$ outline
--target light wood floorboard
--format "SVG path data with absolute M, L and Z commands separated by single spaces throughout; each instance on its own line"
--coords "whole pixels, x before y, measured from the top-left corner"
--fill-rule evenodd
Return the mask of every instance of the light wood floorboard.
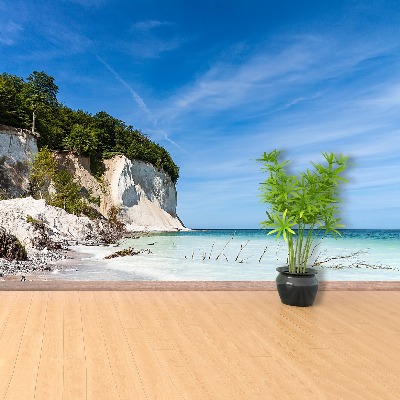
M 289 307 L 280 303 L 277 293 L 273 291 L 87 291 L 0 291 L 0 399 L 68 400 L 199 399 L 299 399 L 394 400 L 400 398 L 400 291 L 326 291 L 319 293 L 315 306 L 306 308 Z

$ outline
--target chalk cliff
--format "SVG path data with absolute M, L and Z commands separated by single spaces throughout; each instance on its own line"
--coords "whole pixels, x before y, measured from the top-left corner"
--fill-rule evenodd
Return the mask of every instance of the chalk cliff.
M 28 173 L 29 163 L 33 161 L 33 155 L 37 153 L 37 134 L 34 135 L 28 130 L 14 128 L 2 125 L 0 125 L 0 196 L 4 198 L 18 197 L 22 194 L 26 193 L 28 189 Z
M 177 194 L 175 186 L 171 179 L 165 172 L 157 170 L 153 165 L 137 160 L 130 160 L 123 156 L 115 156 L 111 159 L 105 161 L 105 172 L 101 184 L 90 174 L 90 163 L 88 158 L 81 156 L 76 156 L 70 153 L 61 153 L 57 156 L 60 164 L 78 178 L 82 186 L 91 192 L 93 196 L 100 197 L 100 206 L 96 209 L 106 217 L 111 207 L 119 208 L 122 219 L 129 231 L 172 231 L 186 229 L 183 225 L 176 213 L 177 201 Z
M 185 229 L 176 214 L 177 198 L 177 194 L 175 186 L 168 175 L 162 171 L 158 170 L 151 164 L 136 160 L 130 160 L 123 156 L 117 156 L 110 160 L 106 163 L 107 169 L 105 175 L 105 181 L 108 182 L 108 191 L 107 196 L 109 200 L 108 204 L 120 207 L 122 215 L 128 230 L 159 230 L 168 231 Z
M 100 205 L 97 210 L 106 217 L 111 207 L 118 207 L 123 221 L 129 231 L 170 231 L 186 229 L 176 214 L 177 194 L 175 186 L 168 174 L 157 169 L 151 164 L 141 161 L 128 159 L 124 156 L 117 156 L 105 161 L 105 172 L 101 184 L 94 178 L 90 171 L 90 163 L 87 157 L 60 152 L 56 153 L 60 166 L 71 172 L 84 188 L 91 191 L 92 195 L 100 198 Z M 0 197 L 7 198 L 18 197 L 28 191 L 28 167 L 37 151 L 36 135 L 32 135 L 30 131 L 0 126 Z

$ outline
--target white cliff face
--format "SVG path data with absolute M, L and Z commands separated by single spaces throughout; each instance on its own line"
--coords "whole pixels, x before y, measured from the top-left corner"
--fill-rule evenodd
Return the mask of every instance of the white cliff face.
M 117 156 L 107 162 L 107 170 L 105 176 L 106 181 L 109 183 L 109 196 L 110 204 L 121 209 L 121 213 L 128 230 L 154 230 L 161 231 L 180 230 L 185 229 L 176 214 L 177 196 L 175 186 L 168 175 L 162 171 L 158 170 L 151 164 L 136 160 L 130 160 L 123 156 Z
M 122 220 L 126 224 L 126 228 L 131 231 L 172 231 L 185 229 L 176 214 L 177 196 L 175 186 L 167 174 L 158 170 L 150 164 L 136 160 L 130 160 L 123 156 L 115 156 L 111 159 L 105 161 L 106 170 L 102 185 L 90 174 L 89 160 L 81 156 L 77 157 L 70 153 L 68 154 L 59 154 L 58 161 L 66 168 L 81 182 L 82 186 L 91 191 L 92 195 L 100 197 L 100 207 L 94 207 L 106 217 L 111 207 L 120 208 Z
M 36 137 L 32 135 L 30 131 L 26 130 L 18 129 L 0 125 L 0 189 L 4 195 L 14 197 L 26 192 L 28 188 L 28 165 L 33 161 L 33 157 L 38 151 Z

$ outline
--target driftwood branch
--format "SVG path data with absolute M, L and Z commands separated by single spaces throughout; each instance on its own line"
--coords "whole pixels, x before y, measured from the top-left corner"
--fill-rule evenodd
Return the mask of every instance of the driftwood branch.
M 239 256 L 242 251 L 247 245 L 250 241 L 249 239 L 243 247 L 242 243 L 240 246 L 240 250 L 237 255 L 235 259 L 235 261 L 237 261 Z
M 227 246 L 233 239 L 236 233 L 236 231 L 235 231 L 232 236 L 225 245 L 221 251 L 216 258 L 217 261 L 219 258 L 223 253 L 223 252 Z

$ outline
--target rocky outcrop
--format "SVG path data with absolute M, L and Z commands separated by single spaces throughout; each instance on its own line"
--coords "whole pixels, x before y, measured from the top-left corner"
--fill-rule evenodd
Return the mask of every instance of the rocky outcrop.
M 33 161 L 33 155 L 37 153 L 37 135 L 27 130 L 14 128 L 2 125 L 0 125 L 0 197 L 7 198 L 17 197 L 28 191 L 28 171 L 29 163 Z
M 23 246 L 15 236 L 6 232 L 4 228 L 0 227 L 0 258 L 4 258 L 7 260 L 27 260 L 27 254 L 25 249 Z
M 96 241 L 98 234 L 98 227 L 95 222 L 86 217 L 78 217 L 68 213 L 62 209 L 48 205 L 44 200 L 36 200 L 31 197 L 26 197 L 0 201 L 0 216 L 1 226 L 10 234 L 15 235 L 25 247 L 30 248 L 38 234 L 36 229 L 33 223 L 28 221 L 38 220 L 43 222 L 50 240 L 59 243 L 63 242 L 87 244 Z

